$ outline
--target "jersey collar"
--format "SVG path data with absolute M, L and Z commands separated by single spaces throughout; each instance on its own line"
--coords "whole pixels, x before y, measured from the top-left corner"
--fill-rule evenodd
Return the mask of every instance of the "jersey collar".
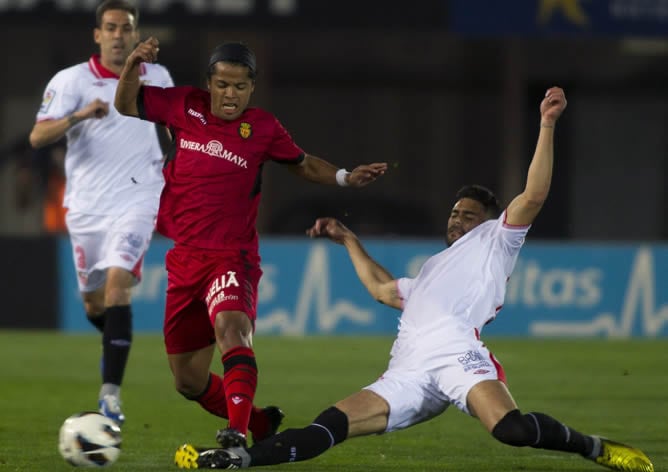
M 89 67 L 92 73 L 98 78 L 102 79 L 111 78 L 117 79 L 120 77 L 118 75 L 103 66 L 100 60 L 100 54 L 93 54 L 90 58 L 88 62 Z M 143 62 L 140 66 L 140 75 L 145 75 L 145 65 Z

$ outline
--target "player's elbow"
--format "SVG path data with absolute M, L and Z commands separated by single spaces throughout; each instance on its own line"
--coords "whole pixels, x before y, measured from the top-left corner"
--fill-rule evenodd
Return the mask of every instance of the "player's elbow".
M 133 116 L 130 109 L 130 106 L 125 102 L 116 98 L 114 102 L 114 106 L 118 112 L 122 115 L 129 116 Z
M 523 200 L 526 207 L 531 208 L 535 208 L 540 209 L 546 201 L 548 194 L 547 190 L 543 192 L 541 191 L 525 192 L 523 196 L 524 196 Z
M 33 129 L 30 134 L 29 137 L 29 142 L 30 144 L 33 149 L 38 149 L 46 145 L 47 143 L 40 134 Z

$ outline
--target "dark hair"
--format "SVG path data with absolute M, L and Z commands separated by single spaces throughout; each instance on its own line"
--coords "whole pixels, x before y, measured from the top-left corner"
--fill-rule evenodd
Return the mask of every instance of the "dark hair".
M 96 24 L 99 29 L 102 25 L 102 18 L 105 12 L 109 10 L 121 10 L 126 12 L 133 16 L 134 22 L 134 26 L 137 27 L 139 18 L 139 11 L 133 4 L 125 0 L 105 0 L 96 8 Z
M 248 77 L 253 81 L 257 76 L 256 56 L 253 51 L 243 42 L 225 42 L 215 47 L 210 57 L 206 76 L 209 80 L 213 74 L 216 62 L 225 62 L 244 66 L 248 68 Z
M 455 201 L 458 201 L 463 198 L 468 198 L 476 201 L 483 205 L 487 214 L 492 218 L 497 218 L 501 212 L 500 205 L 496 197 L 493 192 L 484 186 L 474 184 L 472 185 L 467 185 L 461 188 L 457 193 L 455 197 Z

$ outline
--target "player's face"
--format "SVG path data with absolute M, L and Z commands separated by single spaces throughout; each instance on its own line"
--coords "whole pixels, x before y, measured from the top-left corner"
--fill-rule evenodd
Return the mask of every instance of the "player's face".
M 246 66 L 222 62 L 217 62 L 214 67 L 214 71 L 209 80 L 207 85 L 211 95 L 211 113 L 221 119 L 231 121 L 237 119 L 247 107 L 254 89 L 254 82 L 248 75 L 249 70 Z
M 449 217 L 446 237 L 446 241 L 449 247 L 451 245 L 465 234 L 488 219 L 484 206 L 478 201 L 468 198 L 461 198 L 454 206 Z
M 135 20 L 134 16 L 123 10 L 108 10 L 103 13 L 101 25 L 99 28 L 95 28 L 94 33 L 95 42 L 100 46 L 101 62 L 105 67 L 122 68 L 138 39 L 138 33 L 135 27 Z

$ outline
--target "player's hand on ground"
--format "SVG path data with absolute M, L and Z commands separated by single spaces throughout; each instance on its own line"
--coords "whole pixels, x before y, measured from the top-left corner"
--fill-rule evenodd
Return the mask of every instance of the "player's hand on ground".
M 325 237 L 331 239 L 334 243 L 343 244 L 345 238 L 354 235 L 346 226 L 336 219 L 327 217 L 328 218 L 318 218 L 315 222 L 313 226 L 306 231 L 307 235 L 312 238 Z
M 143 41 L 139 42 L 127 59 L 127 64 L 131 65 L 134 64 L 138 64 L 142 62 L 146 62 L 151 63 L 157 60 L 159 49 L 159 41 L 154 37 L 150 37 Z
M 100 99 L 95 99 L 80 110 L 76 114 L 79 118 L 84 119 L 96 118 L 99 119 L 104 117 L 108 115 L 109 111 L 109 103 L 104 101 Z
M 387 169 L 387 163 L 373 163 L 373 164 L 357 166 L 350 174 L 347 179 L 348 185 L 352 187 L 362 187 L 374 181 L 385 173 Z
M 541 124 L 549 126 L 553 126 L 561 115 L 567 105 L 567 101 L 563 89 L 556 87 L 552 87 L 546 91 L 545 97 L 542 101 L 540 106 L 541 118 Z

